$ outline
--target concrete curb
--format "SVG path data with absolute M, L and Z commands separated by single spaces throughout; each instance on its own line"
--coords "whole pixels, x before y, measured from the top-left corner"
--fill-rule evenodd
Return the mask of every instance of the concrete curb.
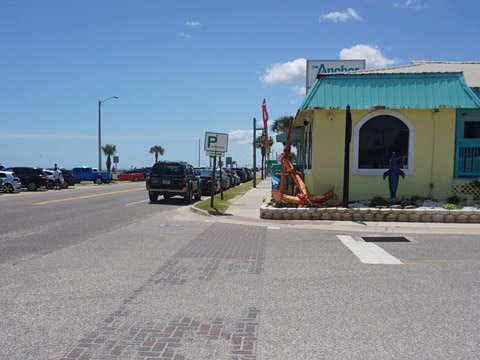
M 190 211 L 196 214 L 209 217 L 215 217 L 207 212 L 201 209 L 196 208 L 195 205 L 190 205 L 189 208 Z

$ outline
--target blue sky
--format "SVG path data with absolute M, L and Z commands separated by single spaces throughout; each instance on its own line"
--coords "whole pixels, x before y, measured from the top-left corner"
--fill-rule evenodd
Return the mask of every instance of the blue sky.
M 253 116 L 261 120 L 261 102 L 266 97 L 271 119 L 295 113 L 303 97 L 302 90 L 305 82 L 304 59 L 330 59 L 366 57 L 369 67 L 406 64 L 412 60 L 479 60 L 480 50 L 477 15 L 480 10 L 478 1 L 425 0 L 275 1 L 236 1 L 92 0 L 0 0 L 0 119 L 0 163 L 7 166 L 20 165 L 52 166 L 55 162 L 62 166 L 97 165 L 97 101 L 116 95 L 120 99 L 107 101 L 103 107 L 103 143 L 116 144 L 121 168 L 152 165 L 154 157 L 147 152 L 152 145 L 161 145 L 166 149 L 164 158 L 184 160 L 197 165 L 198 138 L 203 139 L 205 131 L 231 132 L 229 154 L 241 165 L 252 163 L 249 131 Z M 206 165 L 207 159 L 202 150 L 202 165 Z

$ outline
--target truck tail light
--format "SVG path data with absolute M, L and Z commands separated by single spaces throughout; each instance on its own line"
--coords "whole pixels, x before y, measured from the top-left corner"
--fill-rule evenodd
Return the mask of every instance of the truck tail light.
M 47 176 L 42 174 L 39 175 L 40 179 L 47 179 Z

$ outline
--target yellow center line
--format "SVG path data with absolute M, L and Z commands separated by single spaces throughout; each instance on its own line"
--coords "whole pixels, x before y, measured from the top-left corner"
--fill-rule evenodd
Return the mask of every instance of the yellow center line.
M 145 190 L 146 189 L 140 188 L 135 188 L 137 189 L 132 189 L 117 191 L 104 193 L 88 195 L 76 197 L 59 199 L 55 200 L 51 200 L 40 202 L 33 203 L 32 205 L 42 205 L 61 202 L 78 200 L 97 197 L 116 194 L 130 192 L 134 191 Z

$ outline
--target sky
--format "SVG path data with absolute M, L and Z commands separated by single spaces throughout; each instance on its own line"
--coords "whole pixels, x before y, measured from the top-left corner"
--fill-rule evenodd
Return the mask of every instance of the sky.
M 198 166 L 198 139 L 201 139 L 201 166 L 209 163 L 203 148 L 204 132 L 210 131 L 230 134 L 228 155 L 241 166 L 252 164 L 252 119 L 262 120 L 261 103 L 266 98 L 270 119 L 295 114 L 304 96 L 306 59 L 366 59 L 368 68 L 403 65 L 413 60 L 480 61 L 477 15 L 480 11 L 479 0 L 352 0 L 280 1 L 176 0 L 0 0 L 0 164 L 7 166 L 31 166 L 50 167 L 57 163 L 62 167 L 98 164 L 98 101 L 117 96 L 102 105 L 102 144 L 116 144 L 120 168 L 151 166 L 155 157 L 148 152 L 151 146 L 160 145 L 165 149 L 164 160 L 183 160 Z M 281 146 L 276 143 L 272 151 L 281 153 Z

